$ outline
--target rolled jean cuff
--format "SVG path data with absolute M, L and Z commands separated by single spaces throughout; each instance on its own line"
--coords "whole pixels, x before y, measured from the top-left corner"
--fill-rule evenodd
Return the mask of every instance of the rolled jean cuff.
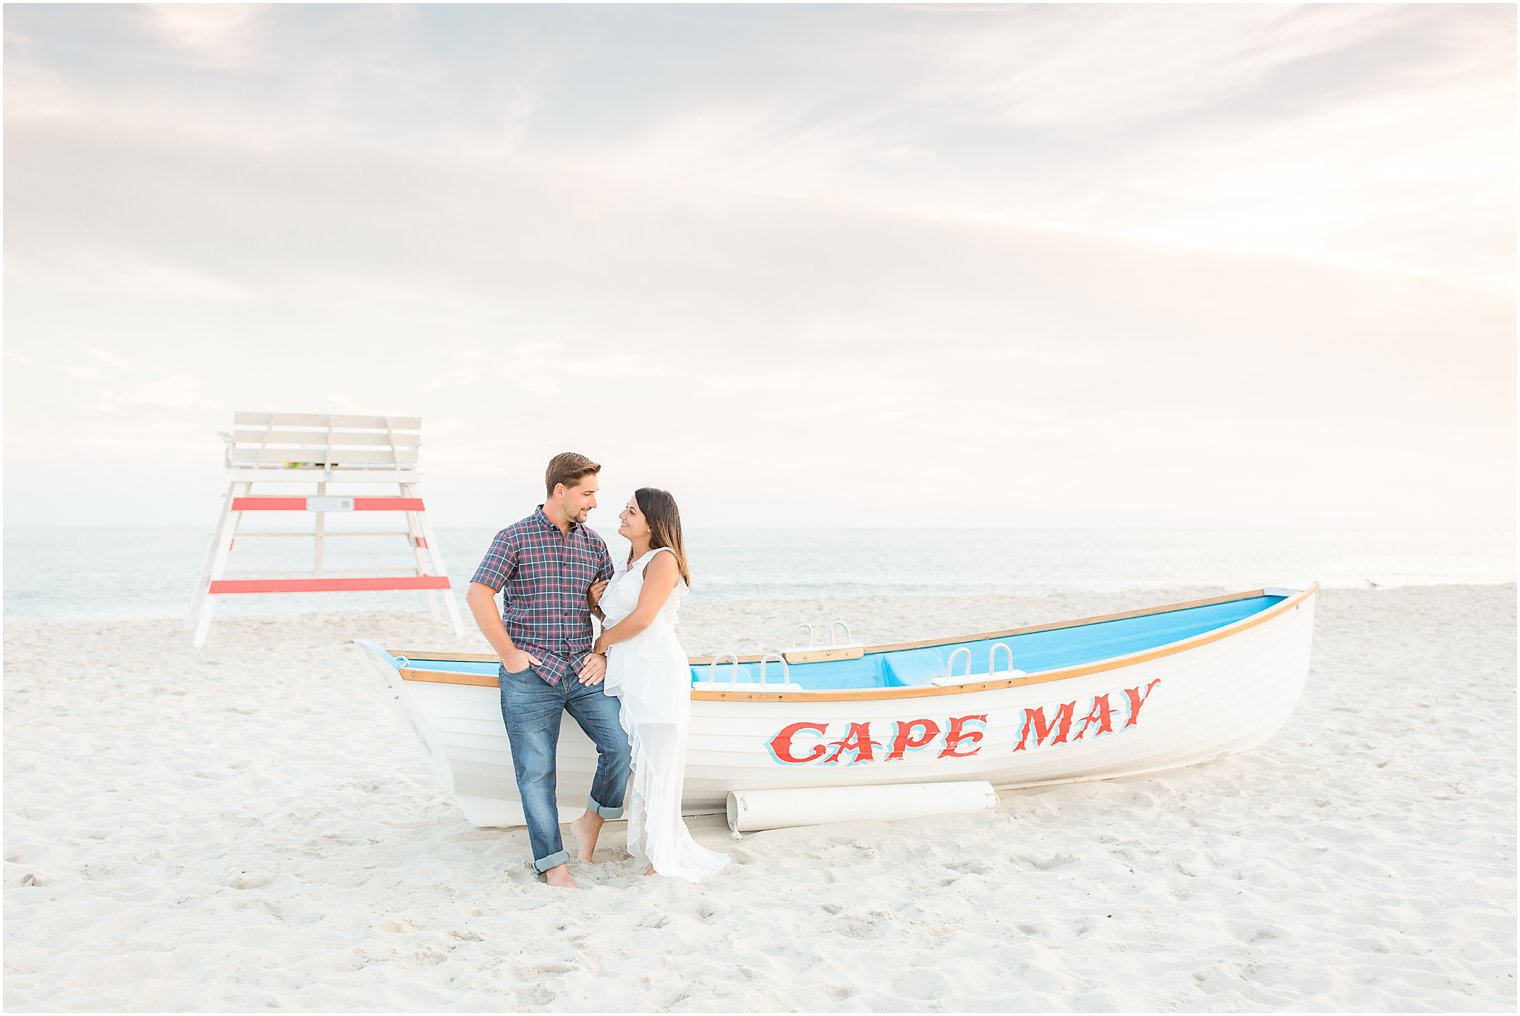
M 588 795 L 587 811 L 599 816 L 604 820 L 615 820 L 621 818 L 624 810 L 622 806 L 611 808 L 601 805 Z
M 563 849 L 545 858 L 534 860 L 533 866 L 540 875 L 550 869 L 566 863 L 570 860 L 570 853 Z

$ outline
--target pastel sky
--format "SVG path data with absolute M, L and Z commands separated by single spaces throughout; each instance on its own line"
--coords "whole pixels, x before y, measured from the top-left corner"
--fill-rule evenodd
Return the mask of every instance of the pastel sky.
M 603 524 L 636 485 L 675 491 L 689 526 L 1513 526 L 1515 517 L 1516 17 L 1513 6 L 6 6 L 4 13 L 5 523 L 212 525 L 223 485 L 218 437 L 236 409 L 421 414 L 426 492 L 436 525 L 508 523 L 540 500 L 543 462 L 569 448 L 605 462 Z

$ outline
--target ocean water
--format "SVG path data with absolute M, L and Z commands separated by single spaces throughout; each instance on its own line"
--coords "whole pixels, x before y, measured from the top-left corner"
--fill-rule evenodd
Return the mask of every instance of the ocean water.
M 1513 583 L 1516 575 L 1515 533 L 1508 531 L 1045 529 L 950 530 L 771 530 L 709 529 L 687 534 L 694 581 L 693 601 L 850 595 L 902 596 L 1031 595 L 1208 586 L 1242 590 L 1267 585 L 1296 585 L 1315 579 L 1330 587 Z M 210 528 L 7 528 L 4 534 L 4 615 L 5 619 L 174 618 L 187 615 L 209 543 Z M 425 609 L 424 594 L 416 592 L 221 596 L 216 616 L 284 615 L 318 612 Z M 329 539 L 324 553 L 327 574 L 406 574 L 412 559 L 403 537 L 370 535 Z M 247 577 L 309 575 L 313 561 L 310 539 L 241 536 L 228 567 Z M 495 530 L 442 528 L 436 535 L 459 600 Z M 625 542 L 606 532 L 614 556 L 626 551 Z

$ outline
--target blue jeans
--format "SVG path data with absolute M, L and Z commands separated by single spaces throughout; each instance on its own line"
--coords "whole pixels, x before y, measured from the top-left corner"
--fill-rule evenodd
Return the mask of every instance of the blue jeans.
M 556 751 L 563 711 L 568 711 L 597 748 L 599 758 L 586 809 L 606 820 L 622 816 L 624 795 L 630 769 L 630 747 L 619 720 L 619 700 L 605 694 L 602 685 L 582 686 L 572 673 L 553 686 L 542 680 L 533 668 L 514 674 L 499 667 L 502 712 L 510 743 L 516 777 L 530 839 L 534 868 L 540 873 L 570 860 L 560 835 L 556 787 Z

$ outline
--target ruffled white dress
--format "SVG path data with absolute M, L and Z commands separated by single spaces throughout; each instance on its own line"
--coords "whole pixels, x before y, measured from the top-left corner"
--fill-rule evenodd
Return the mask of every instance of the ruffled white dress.
M 657 873 L 694 882 L 719 870 L 727 861 L 727 855 L 701 847 L 691 836 L 681 816 L 681 794 L 685 768 L 690 709 L 690 671 L 686 655 L 675 634 L 679 604 L 688 589 L 679 581 L 652 624 L 636 637 L 610 646 L 604 692 L 620 699 L 620 720 L 630 742 L 632 766 L 625 802 L 629 854 L 653 866 Z M 642 590 L 644 571 L 653 556 L 669 548 L 656 548 L 624 568 L 619 566 L 599 602 L 610 628 L 635 611 Z

